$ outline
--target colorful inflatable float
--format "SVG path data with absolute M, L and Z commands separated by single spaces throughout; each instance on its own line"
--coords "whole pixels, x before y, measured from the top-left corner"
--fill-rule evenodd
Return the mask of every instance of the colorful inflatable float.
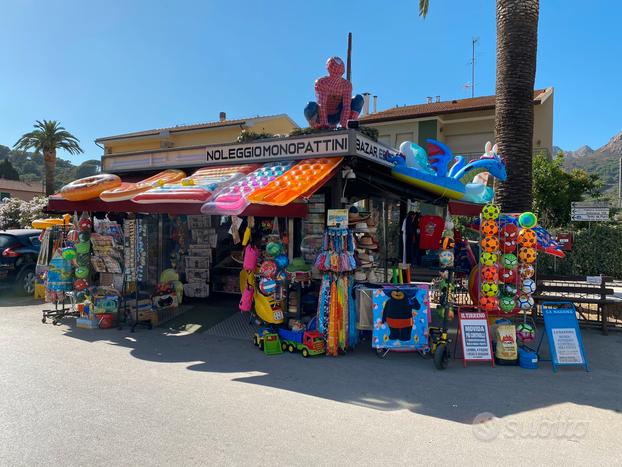
M 471 183 L 464 183 L 460 180 L 471 171 L 483 170 L 502 181 L 506 180 L 507 176 L 504 161 L 497 153 L 497 147 L 488 142 L 485 147 L 485 153 L 478 159 L 467 163 L 463 156 L 454 156 L 449 147 L 435 140 L 427 139 L 428 147 L 427 152 L 415 143 L 408 141 L 401 144 L 400 149 L 401 156 L 391 158 L 390 161 L 395 164 L 391 172 L 394 177 L 404 182 L 443 197 L 483 204 L 492 200 L 494 191 L 484 183 L 485 177 L 479 177 Z
M 167 169 L 139 182 L 133 183 L 123 182 L 120 186 L 110 189 L 104 191 L 99 194 L 100 199 L 107 202 L 111 202 L 126 201 L 131 199 L 137 195 L 153 188 L 181 181 L 186 175 L 184 171 L 175 169 Z
M 102 192 L 122 186 L 122 182 L 119 176 L 112 174 L 98 174 L 76 180 L 62 187 L 59 193 L 64 199 L 71 201 L 83 201 L 97 198 Z
M 247 174 L 258 168 L 258 165 L 245 165 L 237 166 L 199 169 L 192 175 L 181 180 L 177 183 L 170 183 L 155 187 L 138 194 L 131 199 L 138 204 L 164 203 L 204 203 L 208 201 L 219 187 L 226 182 L 230 182 Z
M 39 229 L 44 230 L 48 228 L 55 226 L 71 226 L 71 214 L 64 214 L 62 218 L 58 218 L 42 219 L 33 220 L 31 224 L 34 229 Z

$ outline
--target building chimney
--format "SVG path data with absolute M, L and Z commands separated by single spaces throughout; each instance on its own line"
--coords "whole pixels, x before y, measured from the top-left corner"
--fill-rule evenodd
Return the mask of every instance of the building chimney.
M 436 98 L 435 102 L 438 103 L 440 102 L 440 95 L 437 95 Z
M 370 93 L 364 93 L 362 94 L 364 101 L 362 113 L 362 116 L 365 116 L 369 114 L 370 100 Z
M 427 99 L 427 104 L 431 104 L 433 101 L 433 100 L 432 96 L 427 96 L 426 101 Z
M 373 97 L 373 113 L 376 113 L 377 111 L 377 101 L 378 97 L 379 96 L 375 95 Z
M 219 121 L 222 122 L 226 121 L 226 112 L 222 112 L 222 110 L 219 114 Z

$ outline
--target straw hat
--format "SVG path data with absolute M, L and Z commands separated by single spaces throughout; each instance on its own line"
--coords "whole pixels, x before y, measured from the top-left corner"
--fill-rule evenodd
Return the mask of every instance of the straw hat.
M 370 214 L 368 213 L 365 214 L 360 212 L 359 211 L 355 206 L 351 206 L 349 210 L 348 215 L 348 223 L 349 225 L 353 225 L 358 223 L 362 221 L 364 221 L 370 217 Z
M 367 275 L 365 272 L 361 271 L 356 271 L 354 275 L 354 279 L 358 281 L 366 281 L 367 277 Z
M 368 235 L 363 235 L 358 241 L 358 246 L 365 249 L 370 250 L 370 249 L 374 250 L 378 248 L 372 237 Z

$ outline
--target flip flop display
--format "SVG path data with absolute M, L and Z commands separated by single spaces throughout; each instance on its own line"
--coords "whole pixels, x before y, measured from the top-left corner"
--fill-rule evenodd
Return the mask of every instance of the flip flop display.
M 321 185 L 324 180 L 332 175 L 334 170 L 341 162 L 343 158 L 338 157 L 334 158 L 308 159 L 298 163 L 285 173 L 272 181 L 265 186 L 251 193 L 247 198 L 251 203 L 267 205 L 284 206 L 301 197 L 305 198 L 311 196 Z
M 166 203 L 204 203 L 208 201 L 214 193 L 223 183 L 228 182 L 243 176 L 256 169 L 258 165 L 245 165 L 237 166 L 199 169 L 192 175 L 183 179 L 178 183 L 171 183 L 156 187 L 132 197 L 132 201 L 141 204 Z
M 167 169 L 139 182 L 133 183 L 124 182 L 118 187 L 103 191 L 99 196 L 102 200 L 107 202 L 126 201 L 141 193 L 156 187 L 160 187 L 166 184 L 178 182 L 182 180 L 186 175 L 184 171 L 175 169 Z
M 249 195 L 264 187 L 274 180 L 280 177 L 293 167 L 293 162 L 276 162 L 266 164 L 245 176 L 230 183 L 218 191 L 218 194 L 202 206 L 201 211 L 204 214 L 217 214 L 238 215 L 244 211 L 251 203 L 248 199 Z

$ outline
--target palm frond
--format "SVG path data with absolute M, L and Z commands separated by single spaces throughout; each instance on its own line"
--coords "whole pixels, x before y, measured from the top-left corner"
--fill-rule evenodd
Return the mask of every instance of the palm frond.
M 38 152 L 43 152 L 56 149 L 63 149 L 73 155 L 83 153 L 83 151 L 79 144 L 79 139 L 70 133 L 55 120 L 37 120 L 34 125 L 35 130 L 25 134 L 15 143 L 14 148 L 20 150 L 26 151 L 32 149 Z
M 419 0 L 419 14 L 422 18 L 426 18 L 428 13 L 429 5 L 429 0 Z

